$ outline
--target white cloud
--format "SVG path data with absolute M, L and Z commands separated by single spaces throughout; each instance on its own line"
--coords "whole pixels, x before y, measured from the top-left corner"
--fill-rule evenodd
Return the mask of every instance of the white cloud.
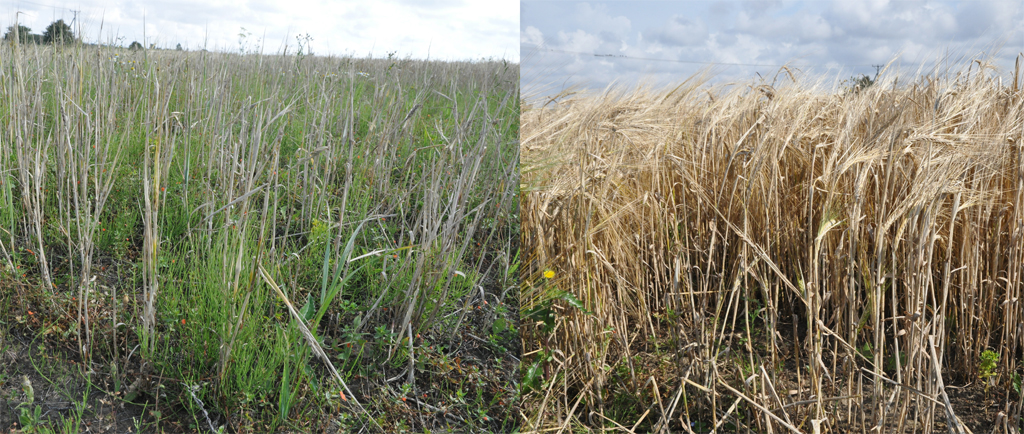
M 521 34 L 521 43 L 523 43 L 538 46 L 544 46 L 544 40 L 543 33 L 537 28 L 532 26 L 528 26 Z
M 599 37 L 586 32 L 582 30 L 576 30 L 576 31 L 568 33 L 562 31 L 558 32 L 559 45 L 566 50 L 584 53 L 594 53 L 601 45 L 602 41 Z

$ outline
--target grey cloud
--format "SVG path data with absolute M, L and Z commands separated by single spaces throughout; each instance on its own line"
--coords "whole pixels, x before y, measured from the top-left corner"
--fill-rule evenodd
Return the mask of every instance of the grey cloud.
M 698 18 L 691 19 L 680 15 L 674 15 L 665 26 L 659 27 L 649 32 L 649 36 L 656 41 L 666 45 L 675 46 L 684 46 L 703 45 L 709 36 L 707 25 L 703 21 Z
M 966 7 L 961 7 L 956 14 L 956 36 L 962 38 L 973 38 L 984 35 L 988 31 L 996 24 L 996 17 L 998 13 L 995 9 L 994 5 L 983 2 L 978 2 Z
M 799 27 L 802 40 L 809 42 L 828 38 L 832 36 L 832 27 L 822 16 L 803 16 L 801 18 Z
M 790 43 L 809 43 L 832 37 L 834 33 L 833 27 L 829 22 L 819 15 L 804 13 L 781 17 L 774 17 L 766 15 L 752 17 L 745 13 L 741 13 L 737 19 L 736 32 L 748 34 L 762 38 L 771 39 L 776 39 Z
M 390 1 L 401 6 L 419 9 L 435 11 L 439 9 L 449 9 L 462 7 L 466 2 L 466 0 L 392 0 Z
M 612 79 L 631 86 L 644 77 L 666 84 L 682 80 L 700 69 L 700 65 L 655 61 L 649 59 L 796 66 L 802 73 L 814 75 L 826 73 L 833 77 L 848 77 L 855 74 L 875 74 L 872 65 L 885 64 L 899 56 L 894 66 L 904 74 L 915 74 L 919 67 L 926 71 L 948 52 L 953 61 L 976 57 L 979 52 L 1004 44 L 996 61 L 1005 74 L 1007 64 L 1012 72 L 1013 54 L 1019 52 L 1024 33 L 1020 21 L 1023 5 L 1011 1 L 919 2 L 880 0 L 837 0 L 828 2 L 802 1 L 798 2 L 760 1 L 741 2 L 725 0 L 687 4 L 686 13 L 667 18 L 662 9 L 624 13 L 636 28 L 620 40 L 613 26 L 577 26 L 575 20 L 544 26 L 523 20 L 523 28 L 532 23 L 536 32 L 523 39 L 524 53 L 527 42 L 539 39 L 539 27 L 550 43 L 559 41 L 565 50 L 578 51 L 568 47 L 593 47 L 593 52 L 621 54 L 639 59 L 563 55 L 561 62 L 571 58 L 571 71 L 551 70 L 559 86 L 566 80 L 588 84 L 591 89 L 601 89 Z M 719 65 L 715 82 L 753 79 L 777 72 L 778 67 L 751 67 Z M 537 56 L 522 63 L 524 77 L 533 70 L 531 63 Z M 592 12 L 603 10 L 599 3 L 576 7 Z M 558 62 L 557 54 L 548 53 L 544 65 Z M 580 27 L 594 30 L 573 32 Z M 622 50 L 624 39 L 630 46 Z M 563 15 L 569 8 L 563 4 Z
M 824 13 L 823 17 L 843 34 L 855 37 L 887 38 L 906 38 L 925 41 L 933 41 L 937 38 L 946 39 L 951 37 L 956 28 L 956 21 L 953 14 L 943 4 L 930 4 L 925 8 L 919 3 L 866 1 L 868 2 L 847 2 L 837 1 L 831 3 L 831 8 Z
M 619 42 L 622 40 L 620 36 L 610 31 L 600 31 L 598 33 L 603 41 L 608 42 Z
M 732 1 L 724 0 L 718 0 L 710 5 L 709 12 L 710 10 L 711 14 L 720 16 L 729 15 L 733 14 L 734 8 L 733 9 L 734 4 Z
M 719 33 L 716 33 L 712 35 L 715 41 L 718 45 L 727 47 L 736 44 L 737 39 L 734 33 L 730 32 L 723 32 Z
M 588 3 L 579 3 L 576 8 L 574 19 L 584 30 L 600 32 L 605 31 L 616 35 L 620 39 L 630 32 L 632 23 L 629 19 L 623 16 L 618 16 L 612 17 L 606 6 L 600 5 L 593 7 Z
M 781 5 L 781 1 L 777 0 L 746 0 L 741 3 L 743 10 L 752 13 L 756 16 L 764 15 L 769 10 L 777 9 Z

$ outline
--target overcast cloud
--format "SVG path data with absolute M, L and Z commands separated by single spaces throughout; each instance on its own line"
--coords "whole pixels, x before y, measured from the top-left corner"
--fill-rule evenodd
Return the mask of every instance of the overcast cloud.
M 427 58 L 446 60 L 492 58 L 519 62 L 519 0 L 493 0 L 483 1 L 461 0 L 338 0 L 181 0 L 129 1 L 125 0 L 23 1 L 0 1 L 4 29 L 13 24 L 19 11 L 18 21 L 40 34 L 56 18 L 69 23 L 76 19 L 86 42 L 116 42 L 126 46 L 133 41 L 155 43 L 158 47 L 173 48 L 179 43 L 185 48 L 239 52 L 241 32 L 246 34 L 242 43 L 248 51 L 261 44 L 267 53 L 280 52 L 287 43 L 290 54 L 297 50 L 296 36 L 308 34 L 312 39 L 310 45 L 315 54 L 327 54 L 383 57 L 392 52 L 400 57 Z
M 997 54 L 993 62 L 1007 77 L 1013 73 L 1014 57 L 1024 49 L 1024 10 L 1020 1 L 925 1 L 853 0 L 838 1 L 720 0 L 696 1 L 627 1 L 595 2 L 522 0 L 521 5 L 521 44 L 523 89 L 527 95 L 551 95 L 572 84 L 599 90 L 614 81 L 631 87 L 644 80 L 656 86 L 678 83 L 711 64 L 716 82 L 733 81 L 748 83 L 759 74 L 771 80 L 785 63 L 798 68 L 805 77 L 828 77 L 832 80 L 863 74 L 873 77 L 878 66 L 897 58 L 895 66 L 903 74 L 915 75 L 920 67 L 927 73 L 940 60 L 974 59 L 981 54 Z

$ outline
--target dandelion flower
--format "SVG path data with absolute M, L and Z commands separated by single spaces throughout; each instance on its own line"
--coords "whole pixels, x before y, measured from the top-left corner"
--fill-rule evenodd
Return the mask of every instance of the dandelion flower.
M 543 274 L 544 278 L 549 279 L 553 278 L 555 276 L 555 272 L 552 270 L 545 270 Z

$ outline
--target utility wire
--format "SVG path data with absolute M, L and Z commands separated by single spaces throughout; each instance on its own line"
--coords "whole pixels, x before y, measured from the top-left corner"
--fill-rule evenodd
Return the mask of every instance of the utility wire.
M 25 0 L 17 0 L 16 5 L 23 3 L 32 4 L 32 5 L 41 6 L 46 8 L 61 9 L 66 9 L 71 10 L 70 8 L 62 6 L 51 5 L 39 3 L 31 1 Z
M 74 18 L 71 20 L 73 25 L 77 20 L 77 16 L 80 10 L 74 10 L 69 7 L 52 5 L 45 4 L 31 1 L 23 0 L 18 0 L 14 3 L 16 8 L 20 8 L 21 4 L 29 4 L 37 6 L 44 8 L 53 9 L 56 14 L 56 10 L 66 10 L 71 12 L 74 14 Z M 27 12 L 18 10 L 18 12 L 23 14 Z M 38 11 L 33 11 L 32 10 L 33 14 Z

